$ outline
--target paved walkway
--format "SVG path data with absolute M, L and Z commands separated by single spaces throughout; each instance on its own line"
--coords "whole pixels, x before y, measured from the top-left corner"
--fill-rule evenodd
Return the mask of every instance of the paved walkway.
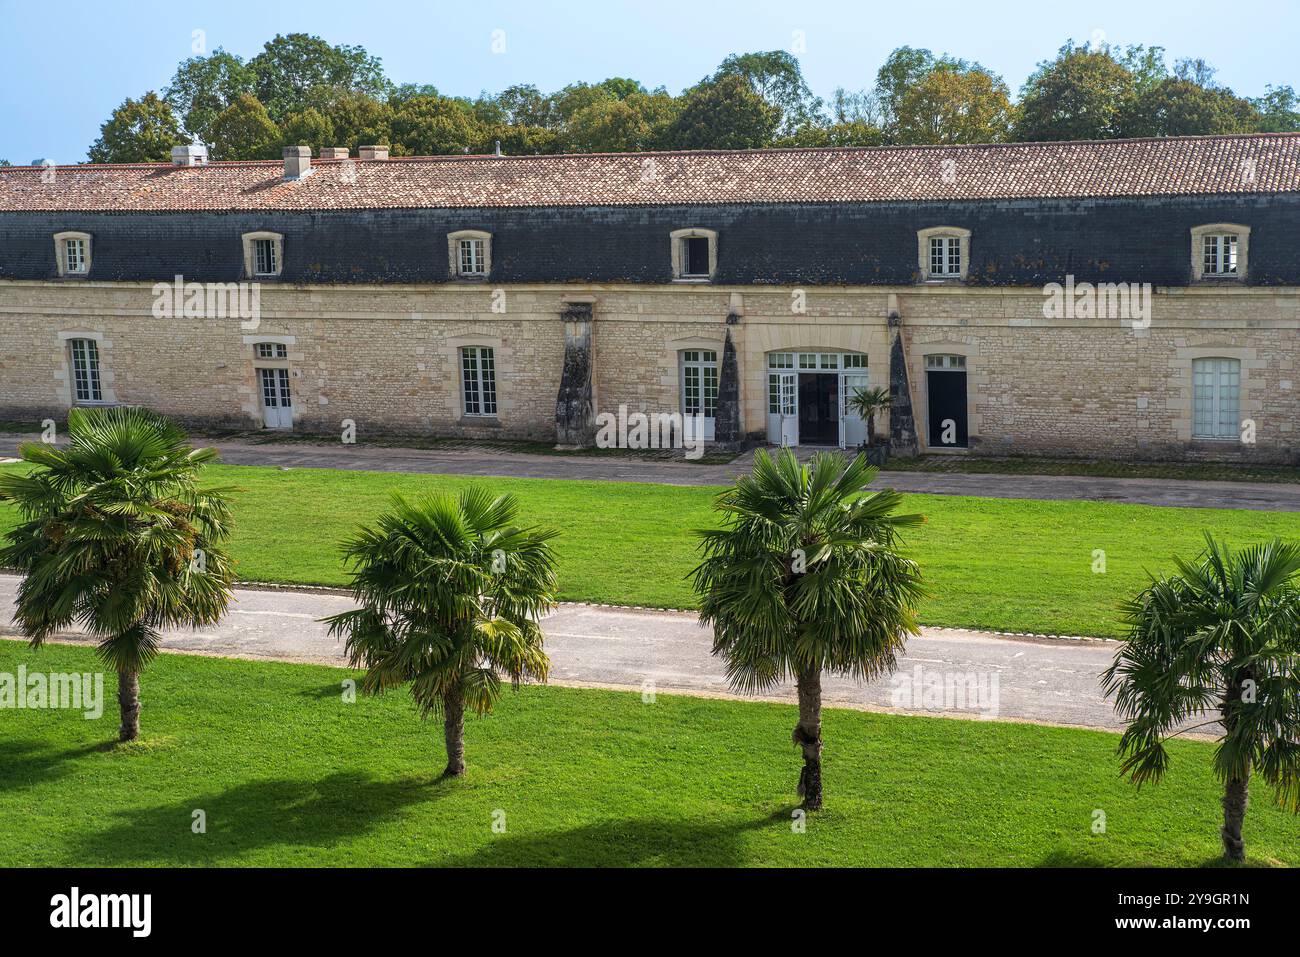
M 226 464 L 481 476 L 641 482 L 685 486 L 724 485 L 749 467 L 748 453 L 727 464 L 697 464 L 610 454 L 600 456 L 531 454 L 484 448 L 424 450 L 373 445 L 295 441 L 260 443 L 243 440 L 210 440 Z M 1300 512 L 1300 485 L 1131 478 L 1110 478 L 884 471 L 876 484 L 906 492 L 1022 499 L 1103 501 L 1154 505 Z M 16 455 L 20 443 L 39 440 L 39 435 L 0 434 L 0 458 Z
M 827 679 L 824 689 L 826 703 L 875 710 L 894 710 L 1114 729 L 1120 725 L 1100 689 L 1098 675 L 1109 663 L 1116 647 L 1114 642 L 1084 640 L 1016 639 L 958 629 L 929 629 L 909 642 L 896 676 L 860 685 L 848 679 Z M 700 627 L 694 614 L 563 604 L 543 622 L 554 683 L 709 696 L 728 695 L 722 662 L 711 655 L 711 632 Z M 217 626 L 197 632 L 176 632 L 166 635 L 163 647 L 175 651 L 245 658 L 345 664 L 341 643 L 329 637 L 319 618 L 354 606 L 347 596 L 325 592 L 240 590 L 227 617 Z M 961 676 L 984 682 L 985 694 L 927 702 L 921 691 L 931 677 L 953 679 Z M 15 637 L 12 609 L 19 578 L 0 574 L 0 636 Z M 790 702 L 796 700 L 792 686 L 776 689 L 766 698 Z M 905 682 L 912 701 L 894 697 L 900 681 Z

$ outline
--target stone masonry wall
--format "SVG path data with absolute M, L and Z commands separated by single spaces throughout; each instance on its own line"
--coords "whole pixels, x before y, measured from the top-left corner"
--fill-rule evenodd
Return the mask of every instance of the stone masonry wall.
M 150 283 L 70 283 L 0 280 L 0 418 L 32 421 L 63 415 L 71 403 L 66 339 L 76 333 L 98 338 L 107 401 L 150 406 L 191 424 L 255 428 L 261 423 L 255 366 L 287 365 L 292 378 L 295 429 L 337 435 L 345 418 L 355 420 L 360 438 L 368 432 L 555 440 L 554 414 L 564 357 L 563 309 L 570 299 L 593 300 L 594 411 L 679 411 L 678 352 L 710 348 L 721 356 L 729 312 L 740 317 L 730 328 L 737 351 L 743 431 L 760 438 L 767 431 L 767 352 L 775 350 L 865 351 L 870 385 L 888 384 L 888 302 L 894 295 L 902 315 L 919 433 L 926 442 L 925 354 L 956 353 L 967 357 L 970 454 L 1033 454 L 1300 462 L 1300 348 L 1300 291 L 1296 288 L 1157 288 L 1150 329 L 1134 329 L 1126 320 L 1044 319 L 1042 291 L 1035 288 L 980 288 L 945 286 L 791 287 L 553 284 L 489 287 L 435 286 L 263 286 L 259 328 L 241 328 L 240 319 L 155 319 Z M 1241 416 L 1256 423 L 1256 445 L 1191 439 L 1191 362 L 1204 356 L 1229 356 L 1242 360 Z M 473 344 L 495 349 L 499 411 L 495 419 L 463 416 L 458 349 Z M 287 361 L 254 362 L 254 341 L 285 342 Z

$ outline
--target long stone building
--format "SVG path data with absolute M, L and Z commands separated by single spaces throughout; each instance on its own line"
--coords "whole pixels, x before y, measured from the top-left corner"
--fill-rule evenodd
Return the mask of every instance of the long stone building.
M 386 149 L 286 151 L 284 162 L 208 163 L 201 147 L 178 148 L 171 164 L 0 168 L 0 418 L 35 422 L 81 404 L 143 404 L 195 425 L 292 429 L 335 434 L 349 419 L 359 432 L 540 439 L 578 445 L 593 442 L 600 413 L 683 414 L 697 436 L 715 441 L 857 446 L 867 435 L 846 400 L 861 387 L 889 387 L 895 404 L 876 424 L 899 451 L 1294 462 L 1300 459 L 1300 241 L 1300 133 L 1244 136 L 980 146 L 506 157 L 389 158 Z

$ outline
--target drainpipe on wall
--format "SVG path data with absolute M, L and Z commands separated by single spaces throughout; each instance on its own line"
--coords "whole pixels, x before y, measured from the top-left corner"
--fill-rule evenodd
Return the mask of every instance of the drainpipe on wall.
M 593 343 L 592 334 L 593 304 L 589 302 L 566 302 L 561 315 L 564 325 L 564 341 L 565 345 L 562 378 L 557 398 L 555 421 L 556 429 L 556 448 L 593 447 L 595 440 L 593 385 Z
M 919 452 L 919 444 L 916 430 L 901 313 L 896 294 L 889 295 L 887 323 L 891 333 L 889 380 L 891 403 L 888 413 L 890 432 L 890 454 L 903 456 L 916 456 Z

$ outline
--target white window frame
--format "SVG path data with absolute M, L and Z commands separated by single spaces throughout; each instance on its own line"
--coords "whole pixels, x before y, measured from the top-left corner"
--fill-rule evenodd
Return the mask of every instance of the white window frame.
M 64 231 L 54 234 L 54 238 L 57 272 L 60 277 L 75 278 L 85 278 L 90 272 L 92 260 L 92 238 L 89 233 L 77 231 Z M 70 266 L 68 251 L 70 242 L 79 244 L 81 252 L 80 268 L 73 270 Z
M 287 344 L 269 341 L 259 341 L 253 344 L 255 360 L 288 360 Z
M 1241 224 L 1215 223 L 1193 227 L 1191 231 L 1192 259 L 1192 273 L 1194 281 L 1233 282 L 1242 280 L 1247 276 L 1248 266 L 1250 227 Z M 1216 261 L 1222 259 L 1222 244 L 1225 238 L 1235 237 L 1236 255 L 1235 269 L 1231 272 L 1206 270 L 1206 247 L 1208 242 L 1217 241 Z
M 282 274 L 284 261 L 282 234 L 266 231 L 244 233 L 242 237 L 244 260 L 244 278 L 256 280 L 275 278 Z M 269 272 L 258 271 L 257 252 L 258 242 L 270 241 L 274 259 L 274 269 Z
M 679 352 L 679 366 L 681 397 L 681 411 L 684 416 L 700 414 L 707 420 L 716 419 L 720 368 L 717 351 L 704 349 L 686 349 Z M 692 388 L 691 379 L 694 379 L 695 398 L 693 403 L 689 397 Z M 708 411 L 711 398 L 712 412 Z
M 458 351 L 460 370 L 462 413 L 467 417 L 492 419 L 497 417 L 499 408 L 495 372 L 496 368 L 495 349 L 490 346 L 462 346 Z
M 1241 419 L 1242 360 L 1229 356 L 1207 356 L 1192 359 L 1192 438 L 1198 440 L 1238 441 L 1240 437 Z M 1202 389 L 1208 389 L 1208 395 L 1202 396 Z
M 94 338 L 77 337 L 67 339 L 69 370 L 69 381 L 73 403 L 77 405 L 95 405 L 104 404 L 103 379 L 98 344 Z
M 967 280 L 970 260 L 970 230 L 952 226 L 939 226 L 918 230 L 918 269 L 923 281 L 936 282 L 958 282 Z M 933 271 L 931 255 L 932 241 L 943 241 L 943 251 L 944 270 L 940 272 Z M 951 270 L 951 251 L 954 247 L 958 253 L 957 270 Z
M 676 230 L 670 232 L 670 251 L 673 281 L 691 283 L 702 283 L 712 281 L 717 273 L 717 231 L 696 227 Z M 687 245 L 686 241 L 692 239 L 703 239 L 708 241 L 708 274 L 693 274 L 686 271 L 688 267 Z
M 461 230 L 448 233 L 448 251 L 449 275 L 453 278 L 469 281 L 485 281 L 491 272 L 492 264 L 492 233 L 480 230 Z M 481 243 L 480 272 L 467 272 L 463 270 L 462 243 Z

